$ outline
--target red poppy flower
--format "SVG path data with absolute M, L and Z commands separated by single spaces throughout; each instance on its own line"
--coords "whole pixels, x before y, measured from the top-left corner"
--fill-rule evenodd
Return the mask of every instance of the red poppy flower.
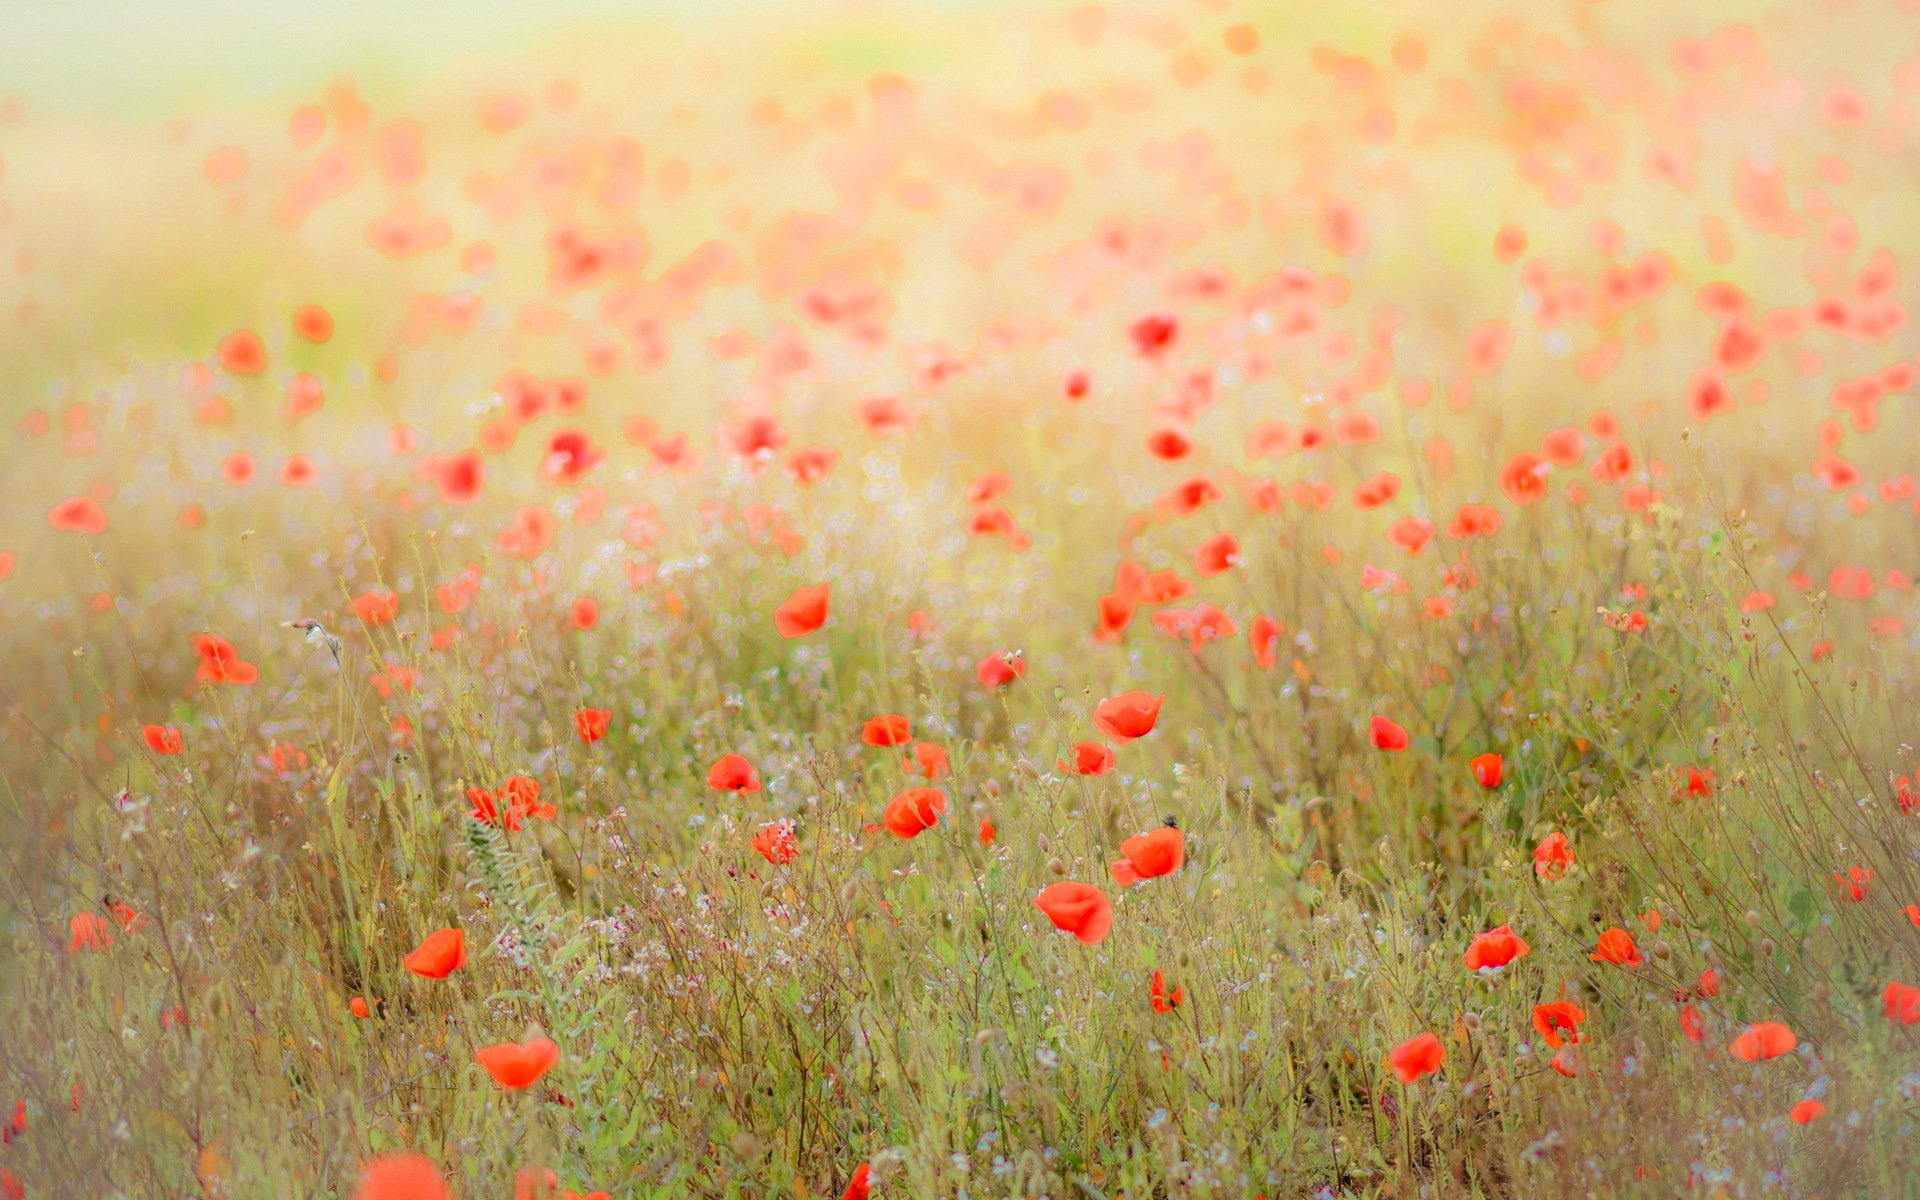
M 790 819 L 784 819 L 762 827 L 752 840 L 751 845 L 772 865 L 782 865 L 793 861 L 798 855 L 794 834 L 795 822 Z
M 931 781 L 937 781 L 950 772 L 948 751 L 943 747 L 933 743 L 919 742 L 914 745 L 912 752 L 903 759 L 903 766 L 908 773 L 919 775 Z
M 1025 672 L 1025 660 L 1017 651 L 999 654 L 991 654 L 980 660 L 976 667 L 976 676 L 983 687 L 989 690 L 1005 687 L 1023 676 Z
M 81 495 L 68 498 L 55 505 L 50 511 L 47 518 L 49 526 L 57 531 L 96 535 L 104 532 L 107 527 L 105 512 L 99 503 L 93 497 Z
M 594 708 L 582 708 L 573 714 L 574 724 L 579 737 L 585 743 L 593 743 L 602 740 L 609 730 L 612 714 L 610 710 Z
M 1495 929 L 1475 935 L 1463 957 L 1467 969 L 1474 971 L 1498 969 L 1530 953 L 1530 948 L 1526 942 L 1512 932 L 1510 925 L 1503 924 Z
M 443 979 L 465 964 L 467 958 L 463 931 L 455 928 L 443 928 L 428 935 L 417 948 L 404 957 L 403 964 L 408 970 L 424 978 Z
M 1157 969 L 1153 973 L 1150 981 L 1149 994 L 1151 1007 L 1155 1013 L 1170 1013 L 1184 1002 L 1184 989 L 1176 985 L 1170 993 L 1166 987 L 1162 971 Z
M 713 764 L 707 775 L 707 784 L 711 790 L 744 793 L 753 793 L 761 791 L 761 784 L 753 767 L 744 757 L 736 753 L 725 754 Z
M 866 721 L 862 730 L 862 740 L 865 745 L 877 747 L 890 747 L 904 744 L 910 738 L 910 724 L 908 718 L 899 714 L 881 714 Z
M 1821 1101 L 1814 1099 L 1803 1099 L 1792 1106 L 1789 1112 L 1789 1118 L 1794 1122 L 1800 1124 L 1809 1124 L 1826 1113 L 1826 1106 Z
M 1889 1020 L 1901 1025 L 1910 1026 L 1920 1022 L 1920 987 L 1914 987 L 1890 980 L 1883 991 L 1883 1015 Z
M 820 583 L 801 588 L 796 591 L 775 610 L 774 619 L 777 630 L 785 638 L 792 639 L 807 635 L 819 629 L 829 617 L 831 583 Z
M 1113 769 L 1115 762 L 1115 752 L 1111 747 L 1095 742 L 1079 742 L 1072 748 L 1072 762 L 1057 759 L 1057 769 L 1073 774 L 1090 776 L 1103 774 Z
M 1115 883 L 1124 888 L 1146 879 L 1168 875 L 1178 870 L 1184 864 L 1184 833 L 1176 827 L 1167 826 L 1124 839 L 1120 847 L 1123 858 L 1110 865 L 1110 872 Z
M 546 1037 L 537 1037 L 523 1044 L 501 1043 L 482 1048 L 475 1053 L 475 1060 L 503 1087 L 516 1090 L 528 1087 L 537 1081 L 558 1061 L 560 1054 L 558 1045 Z
M 1395 722 L 1383 716 L 1375 715 L 1371 723 L 1371 737 L 1374 745 L 1379 749 L 1390 752 L 1404 751 L 1410 745 L 1410 739 L 1406 729 Z
M 375 1158 L 364 1166 L 359 1186 L 353 1194 L 353 1200 L 452 1200 L 452 1195 L 435 1165 L 427 1157 L 414 1153 L 396 1153 Z
M 1473 758 L 1469 765 L 1474 778 L 1484 788 L 1490 790 L 1497 789 L 1503 781 L 1503 757 L 1497 753 L 1484 753 Z
M 1445 1060 L 1444 1046 L 1432 1032 L 1423 1032 L 1415 1037 L 1393 1048 L 1388 1054 L 1388 1064 L 1402 1084 L 1409 1084 L 1438 1071 Z
M 217 357 L 222 369 L 233 375 L 257 375 L 266 368 L 266 353 L 260 338 L 251 330 L 241 329 L 230 334 L 222 340 L 217 349 Z
M 386 591 L 369 591 L 354 598 L 352 604 L 355 615 L 363 623 L 370 626 L 381 626 L 391 623 L 397 616 L 399 608 L 399 597 L 393 593 Z
M 1097 944 L 1106 938 L 1111 929 L 1113 913 L 1110 901 L 1100 889 L 1089 884 L 1074 882 L 1057 882 L 1043 889 L 1033 902 L 1052 922 L 1056 929 L 1071 934 L 1084 943 Z
M 936 788 L 918 787 L 903 792 L 894 797 L 885 807 L 881 821 L 889 830 L 902 839 L 911 839 L 937 823 L 940 814 L 945 812 L 947 804 L 946 796 Z
M 1153 730 L 1165 697 L 1134 689 L 1103 700 L 1095 709 L 1094 722 L 1100 730 L 1121 743 L 1145 736 Z
M 95 913 L 83 911 L 74 915 L 69 922 L 70 937 L 68 949 L 69 954 L 76 954 L 84 950 L 104 950 L 113 943 L 112 927 L 105 918 Z
M 1562 878 L 1576 860 L 1567 838 L 1561 831 L 1547 834 L 1536 847 L 1534 853 L 1534 868 L 1537 877 L 1548 882 L 1555 882 Z
M 192 643 L 201 660 L 196 676 L 199 682 L 224 682 L 243 685 L 253 683 L 258 677 L 257 668 L 241 659 L 232 644 L 214 634 L 194 635 Z
M 1589 955 L 1590 961 L 1611 963 L 1628 967 L 1637 967 L 1644 961 L 1630 933 L 1620 928 L 1610 928 L 1599 936 L 1595 950 Z
M 176 728 L 149 724 L 142 727 L 143 736 L 148 746 L 154 753 L 162 755 L 173 755 L 181 753 L 183 749 L 183 740 L 180 731 Z
M 869 1200 L 870 1190 L 870 1165 L 863 1162 L 855 1169 L 843 1194 L 842 1200 Z
M 1729 1044 L 1728 1053 L 1734 1057 L 1744 1061 L 1766 1061 L 1792 1052 L 1798 1044 L 1797 1036 L 1784 1024 L 1770 1021 L 1751 1024 Z
M 1236 538 L 1231 533 L 1221 533 L 1201 544 L 1193 553 L 1197 574 L 1204 578 L 1216 577 L 1240 564 L 1239 545 Z
M 1577 1043 L 1581 1040 L 1577 1027 L 1586 1020 L 1587 1014 L 1577 1003 L 1561 1000 L 1535 1006 L 1532 1012 L 1532 1024 L 1543 1041 L 1551 1047 Z

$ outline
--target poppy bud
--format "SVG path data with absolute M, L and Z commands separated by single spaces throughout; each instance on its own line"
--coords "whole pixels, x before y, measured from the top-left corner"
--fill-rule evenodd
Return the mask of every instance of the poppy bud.
M 761 1148 L 758 1139 L 748 1131 L 741 1131 L 734 1136 L 731 1143 L 731 1148 L 737 1157 L 750 1160 L 758 1157 Z
M 990 798 L 998 799 L 1002 793 L 1002 789 L 998 781 L 993 779 L 987 779 L 981 785 L 981 791 Z
M 1461 1020 L 1462 1024 L 1470 1034 L 1479 1031 L 1482 1025 L 1482 1020 L 1477 1012 L 1468 1011 L 1463 1014 Z
M 856 882 L 848 879 L 839 890 L 839 898 L 843 904 L 850 904 L 858 894 L 858 887 Z
M 1039 833 L 1036 838 L 1036 843 L 1037 847 L 1042 854 L 1050 854 L 1051 850 L 1051 843 L 1049 838 L 1043 833 Z
M 1046 863 L 1046 868 L 1048 872 L 1056 876 L 1065 874 L 1067 870 L 1066 864 L 1058 858 L 1049 858 Z
M 1652 949 L 1653 954 L 1656 958 L 1663 959 L 1670 957 L 1671 952 L 1669 944 L 1662 940 L 1654 942 Z
M 1743 918 L 1745 922 L 1749 927 L 1758 928 L 1762 923 L 1763 917 L 1757 910 L 1749 909 L 1744 913 Z
M 1769 937 L 1761 940 L 1760 945 L 1760 949 L 1763 956 L 1770 957 L 1776 952 L 1776 943 Z

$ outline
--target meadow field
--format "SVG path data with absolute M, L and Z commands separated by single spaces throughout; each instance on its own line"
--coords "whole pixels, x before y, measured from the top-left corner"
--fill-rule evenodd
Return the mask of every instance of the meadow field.
M 0 1004 L 0 1198 L 1347 1200 L 1372 1197 L 1920 1197 L 1920 624 L 1915 341 L 1904 278 L 1920 248 L 1920 4 L 1913 0 L 1116 0 L 1100 3 L 339 4 L 336 8 L 85 0 L 0 13 L 0 229 Z

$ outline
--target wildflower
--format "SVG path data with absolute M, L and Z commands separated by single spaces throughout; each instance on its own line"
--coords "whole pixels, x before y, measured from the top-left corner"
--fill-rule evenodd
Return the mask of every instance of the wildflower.
M 1059 770 L 1073 774 L 1091 776 L 1104 774 L 1112 770 L 1115 764 L 1115 753 L 1112 748 L 1101 743 L 1083 741 L 1075 744 L 1072 750 L 1072 761 L 1057 760 L 1056 765 Z
M 842 1200 L 869 1200 L 870 1188 L 870 1164 L 863 1162 L 856 1167 L 842 1196 Z
M 90 911 L 82 911 L 74 915 L 69 922 L 70 938 L 68 950 L 70 954 L 77 954 L 84 950 L 104 950 L 113 943 L 112 925 L 103 917 Z
M 399 609 L 399 597 L 390 591 L 369 591 L 354 598 L 351 604 L 355 615 L 363 624 L 370 626 L 383 626 L 395 620 Z
M 1171 874 L 1184 865 L 1184 833 L 1170 821 L 1163 827 L 1125 839 L 1120 846 L 1123 857 L 1111 864 L 1110 872 L 1115 883 L 1123 887 L 1130 886 L 1143 880 Z
M 475 1059 L 502 1087 L 515 1090 L 527 1088 L 542 1077 L 559 1059 L 560 1054 L 558 1045 L 546 1037 L 537 1037 L 523 1044 L 501 1043 L 485 1047 L 476 1052 Z
M 946 808 L 947 800 L 945 794 L 931 787 L 918 787 L 903 792 L 895 796 L 884 809 L 882 821 L 889 830 L 902 839 L 912 839 L 925 829 L 933 827 Z
M 982 686 L 988 690 L 996 690 L 1007 686 L 1025 674 L 1025 660 L 1018 650 L 988 655 L 976 665 L 976 677 Z
M 899 714 L 881 714 L 866 721 L 862 729 L 862 743 L 875 747 L 891 747 L 903 744 L 910 738 L 910 725 L 907 717 Z
M 1512 932 L 1510 925 L 1503 924 L 1495 929 L 1475 935 L 1464 956 L 1465 966 L 1472 971 L 1496 970 L 1529 953 L 1531 949 L 1526 942 Z
M 1415 1037 L 1394 1047 L 1388 1054 L 1388 1064 L 1402 1084 L 1410 1084 L 1439 1070 L 1445 1059 L 1445 1051 L 1439 1039 L 1431 1032 L 1423 1032 Z
M 801 588 L 796 591 L 775 610 L 774 620 L 776 628 L 784 638 L 793 639 L 812 633 L 824 625 L 829 616 L 831 583 L 820 583 Z
M 1577 1027 L 1587 1019 L 1586 1011 L 1576 1003 L 1562 999 L 1551 1003 L 1536 1005 L 1532 1011 L 1532 1025 L 1547 1046 L 1557 1048 L 1564 1044 L 1575 1044 L 1582 1040 Z
M 428 935 L 417 948 L 403 958 L 403 965 L 414 974 L 431 979 L 444 979 L 465 964 L 467 958 L 463 931 L 453 928 L 443 928 Z
M 1901 1025 L 1910 1026 L 1920 1022 L 1920 988 L 1893 981 L 1889 981 L 1882 993 L 1883 1015 L 1889 1020 Z
M 1383 751 L 1392 752 L 1404 751 L 1410 744 L 1410 738 L 1405 728 L 1384 716 L 1376 715 L 1371 720 L 1371 738 L 1375 747 Z
M 1859 902 L 1864 900 L 1867 894 L 1867 886 L 1874 877 L 1873 869 L 1854 866 L 1843 872 L 1834 872 L 1831 879 L 1841 899 L 1851 902 Z
M 1576 860 L 1568 840 L 1564 833 L 1554 832 L 1545 836 L 1536 847 L 1534 853 L 1534 867 L 1536 876 L 1544 881 L 1553 882 L 1560 880 Z
M 1177 985 L 1169 992 L 1166 987 L 1162 971 L 1156 968 L 1151 977 L 1149 991 L 1150 1003 L 1154 1012 L 1159 1013 L 1171 1012 L 1182 1004 L 1184 999 L 1184 990 Z
M 145 742 L 153 753 L 160 755 L 175 755 L 183 752 L 183 738 L 178 728 L 149 724 L 142 727 L 142 731 Z
M 1789 1119 L 1798 1124 L 1809 1124 L 1821 1117 L 1826 1111 L 1825 1104 L 1816 1099 L 1803 1099 L 1792 1106 L 1789 1112 Z
M 713 764 L 707 775 L 708 788 L 717 791 L 729 791 L 739 793 L 753 793 L 761 791 L 761 783 L 752 765 L 742 756 L 736 753 L 725 754 Z
M 798 853 L 795 843 L 795 822 L 791 819 L 783 819 L 762 827 L 752 840 L 751 845 L 772 865 L 782 865 L 794 861 Z
M 950 772 L 949 757 L 946 748 L 932 743 L 920 742 L 915 744 L 911 753 L 902 762 L 907 773 L 920 775 L 931 781 L 937 781 Z
M 193 645 L 201 660 L 196 676 L 199 682 L 223 682 L 243 685 L 253 683 L 258 677 L 257 669 L 240 658 L 237 651 L 229 641 L 211 634 L 203 634 L 192 637 Z
M 353 1200 L 452 1200 L 452 1195 L 435 1165 L 424 1156 L 413 1153 L 395 1153 L 376 1158 L 365 1164 L 359 1186 L 353 1194 Z
M 1637 948 L 1630 933 L 1617 927 L 1608 929 L 1600 935 L 1595 950 L 1589 955 L 1590 961 L 1611 963 L 1628 967 L 1637 967 L 1644 961 Z
M 1751 1024 L 1729 1044 L 1728 1053 L 1739 1060 L 1754 1062 L 1770 1060 L 1792 1052 L 1797 1044 L 1797 1038 L 1787 1026 L 1781 1023 L 1768 1021 Z
M 1031 903 L 1047 915 L 1057 929 L 1071 934 L 1084 943 L 1095 944 L 1104 940 L 1110 931 L 1113 917 L 1111 904 L 1103 892 L 1089 884 L 1074 882 L 1058 882 L 1045 887 Z
M 594 743 L 603 739 L 609 730 L 612 714 L 610 710 L 587 707 L 578 710 L 572 715 L 577 734 L 583 743 Z
M 1503 757 L 1497 753 L 1486 753 L 1474 757 L 1469 764 L 1471 772 L 1476 782 L 1483 788 L 1489 790 L 1497 789 L 1503 781 Z
M 1095 709 L 1094 722 L 1099 729 L 1118 742 L 1124 743 L 1148 735 L 1155 725 L 1165 697 L 1136 690 L 1122 693 L 1102 701 Z

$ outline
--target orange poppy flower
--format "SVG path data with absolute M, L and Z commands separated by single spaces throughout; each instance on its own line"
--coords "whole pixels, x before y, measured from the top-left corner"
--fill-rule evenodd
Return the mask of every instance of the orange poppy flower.
M 1090 776 L 1103 774 L 1113 769 L 1115 762 L 1115 752 L 1111 747 L 1095 742 L 1079 742 L 1073 748 L 1072 761 L 1057 760 L 1057 769 L 1073 774 Z
M 947 799 L 939 790 L 928 787 L 917 787 L 900 793 L 886 805 L 882 819 L 883 824 L 898 837 L 909 840 L 936 824 L 940 815 L 946 811 Z
M 1409 1084 L 1438 1071 L 1445 1060 L 1445 1051 L 1439 1039 L 1432 1032 L 1423 1032 L 1415 1037 L 1394 1047 L 1388 1054 L 1388 1064 L 1402 1084 Z
M 824 625 L 829 616 L 831 583 L 820 583 L 802 588 L 796 591 L 775 610 L 774 619 L 776 629 L 784 638 L 793 639 L 812 633 Z
M 1153 730 L 1165 697 L 1134 689 L 1103 700 L 1095 709 L 1094 722 L 1100 730 L 1121 743 L 1145 736 Z
M 1574 863 L 1575 858 L 1566 835 L 1560 831 L 1547 834 L 1536 847 L 1534 853 L 1534 868 L 1537 877 L 1548 882 L 1558 881 Z
M 452 1196 L 436 1166 L 427 1157 L 414 1153 L 399 1153 L 381 1156 L 365 1164 L 359 1185 L 353 1195 L 353 1200 L 452 1200 Z
M 1479 971 L 1498 969 L 1530 953 L 1529 945 L 1512 932 L 1510 925 L 1503 924 L 1495 929 L 1475 935 L 1463 957 L 1468 970 Z
M 1739 1060 L 1754 1062 L 1770 1060 L 1791 1053 L 1799 1042 L 1790 1028 L 1781 1023 L 1768 1021 L 1751 1024 L 1729 1044 L 1728 1053 Z
M 1474 778 L 1481 787 L 1490 790 L 1499 788 L 1503 780 L 1503 756 L 1497 753 L 1484 753 L 1473 758 L 1469 765 Z
M 713 764 L 707 775 L 707 785 L 711 790 L 744 793 L 753 793 L 761 791 L 761 785 L 754 768 L 744 757 L 736 753 L 725 754 Z
M 1532 1012 L 1532 1025 L 1547 1046 L 1557 1048 L 1564 1044 L 1575 1044 L 1582 1040 L 1577 1027 L 1586 1020 L 1587 1014 L 1578 1004 L 1565 1000 L 1535 1006 Z
M 1915 987 L 1891 980 L 1883 991 L 1883 1015 L 1889 1020 L 1901 1025 L 1910 1026 L 1920 1022 L 1920 987 Z
M 1124 839 L 1120 847 L 1123 858 L 1111 864 L 1110 872 L 1115 883 L 1124 888 L 1146 879 L 1168 875 L 1178 870 L 1184 864 L 1184 833 L 1175 826 L 1170 825 Z
M 855 1169 L 843 1194 L 842 1200 L 869 1200 L 870 1190 L 870 1164 L 863 1162 Z
M 1371 737 L 1374 745 L 1381 750 L 1391 752 L 1404 751 L 1410 744 L 1410 738 L 1405 728 L 1386 717 L 1375 714 L 1371 723 Z
M 176 728 L 149 724 L 142 727 L 143 738 L 153 753 L 161 755 L 173 755 L 181 753 L 183 749 L 183 740 L 180 731 Z
M 1113 915 L 1110 901 L 1100 889 L 1089 884 L 1074 882 L 1059 882 L 1047 886 L 1033 901 L 1034 906 L 1047 915 L 1057 929 L 1071 934 L 1084 943 L 1097 944 L 1106 938 L 1111 928 Z
M 1589 955 L 1590 961 L 1611 963 L 1628 967 L 1637 967 L 1644 961 L 1637 948 L 1630 933 L 1621 928 L 1610 928 L 1599 936 L 1595 950 Z
M 485 1047 L 476 1052 L 475 1059 L 501 1086 L 515 1090 L 527 1088 L 537 1081 L 558 1061 L 560 1054 L 558 1045 L 546 1037 L 537 1037 L 523 1044 L 501 1043 Z
M 593 743 L 602 740 L 609 730 L 612 714 L 609 709 L 583 708 L 572 714 L 576 730 L 582 742 Z
M 881 714 L 870 719 L 864 723 L 862 731 L 862 742 L 868 746 L 881 747 L 890 747 L 904 744 L 910 738 L 910 724 L 908 718 L 899 714 Z
M 403 964 L 408 970 L 424 978 L 443 979 L 465 964 L 467 958 L 463 930 L 451 928 L 443 928 L 428 935 L 417 948 L 404 957 Z

